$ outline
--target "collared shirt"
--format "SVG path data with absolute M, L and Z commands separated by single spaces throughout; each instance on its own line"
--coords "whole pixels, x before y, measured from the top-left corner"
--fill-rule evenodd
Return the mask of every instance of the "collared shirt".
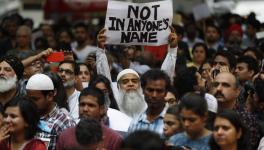
M 75 126 L 75 122 L 68 116 L 64 113 L 56 106 L 55 106 L 51 112 L 48 115 L 41 117 L 39 125 L 40 130 L 37 132 L 36 137 L 37 138 L 38 138 L 45 142 L 48 148 L 48 150 L 55 150 L 56 144 L 57 135 L 63 131 L 65 129 Z
M 70 111 L 69 112 L 69 116 L 76 122 L 79 118 L 79 99 L 80 91 L 77 91 L 76 88 L 72 95 L 71 94 L 68 98 L 68 102 Z
M 148 130 L 153 131 L 161 135 L 163 134 L 163 125 L 164 127 L 163 119 L 168 107 L 167 105 L 166 105 L 161 113 L 151 122 L 148 120 L 147 119 L 147 110 L 138 117 L 138 118 L 133 119 L 129 127 L 128 131 L 129 133 L 133 132 L 137 130 Z

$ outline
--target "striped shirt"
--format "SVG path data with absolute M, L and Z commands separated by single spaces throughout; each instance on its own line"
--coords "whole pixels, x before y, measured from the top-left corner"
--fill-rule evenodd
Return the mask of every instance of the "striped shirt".
M 157 133 L 161 135 L 163 134 L 163 125 L 164 127 L 163 119 L 168 107 L 164 107 L 163 111 L 151 122 L 147 119 L 147 116 L 146 111 L 144 112 L 136 118 L 132 120 L 132 121 L 129 127 L 128 131 L 129 133 L 133 132 L 137 130 L 149 130 Z

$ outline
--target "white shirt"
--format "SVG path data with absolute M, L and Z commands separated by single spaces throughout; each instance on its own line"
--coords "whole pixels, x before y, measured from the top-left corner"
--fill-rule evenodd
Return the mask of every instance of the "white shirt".
M 68 102 L 69 108 L 70 109 L 69 116 L 74 119 L 75 123 L 77 119 L 78 121 L 79 115 L 79 102 L 78 98 L 79 100 L 80 91 L 77 91 L 75 88 L 75 90 L 72 95 L 71 94 L 68 98 Z
M 88 45 L 86 45 L 83 49 L 79 50 L 77 50 L 75 46 L 77 44 L 72 44 L 72 50 L 76 55 L 78 59 L 82 62 L 85 62 L 86 59 L 89 54 L 94 53 L 96 52 L 98 48 L 94 46 Z
M 110 128 L 117 131 L 127 132 L 130 124 L 132 120 L 132 118 L 131 118 L 125 114 L 117 110 L 110 108 L 108 108 L 107 115 L 109 119 L 109 128 Z

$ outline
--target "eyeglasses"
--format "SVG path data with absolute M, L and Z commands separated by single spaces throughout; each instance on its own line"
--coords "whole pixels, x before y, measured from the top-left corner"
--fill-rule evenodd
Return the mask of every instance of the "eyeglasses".
M 60 68 L 59 67 L 58 72 L 61 73 L 65 72 L 66 75 L 72 75 L 74 72 L 68 69 L 64 69 Z

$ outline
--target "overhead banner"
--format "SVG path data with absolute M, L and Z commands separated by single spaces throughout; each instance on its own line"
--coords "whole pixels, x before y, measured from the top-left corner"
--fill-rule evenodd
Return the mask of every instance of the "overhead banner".
M 109 0 L 108 5 L 105 23 L 106 33 L 107 41 L 106 39 L 106 44 L 132 45 L 147 45 L 154 46 L 163 45 L 168 43 L 168 37 L 170 33 L 170 26 L 172 22 L 173 15 L 172 0 L 167 0 L 154 2 L 144 3 L 133 3 L 129 2 L 113 1 Z

